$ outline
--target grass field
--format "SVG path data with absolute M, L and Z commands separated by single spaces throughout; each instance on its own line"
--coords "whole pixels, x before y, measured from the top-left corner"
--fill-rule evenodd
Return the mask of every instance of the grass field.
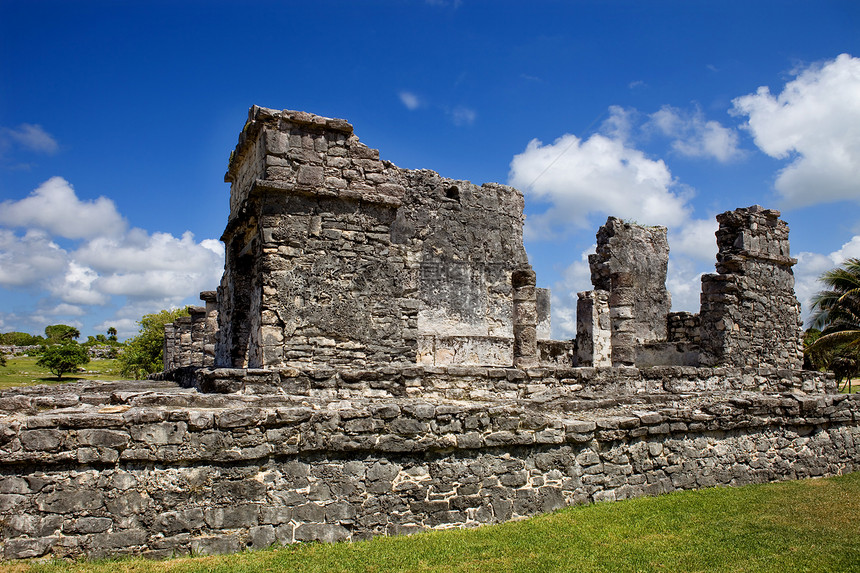
M 11 387 L 38 384 L 54 384 L 80 380 L 118 380 L 123 378 L 119 375 L 119 367 L 117 361 L 113 359 L 92 360 L 81 368 L 87 372 L 67 373 L 59 380 L 45 368 L 36 365 L 37 357 L 8 357 L 6 367 L 0 367 L 0 389 L 5 389 Z
M 333 545 L 309 544 L 231 555 L 208 557 L 188 557 L 158 562 L 135 559 L 89 562 L 6 563 L 2 570 L 18 573 L 196 572 L 247 573 L 286 571 L 316 572 L 457 571 L 685 572 L 694 571 L 735 572 L 860 572 L 860 472 L 834 478 L 685 492 L 658 497 L 572 508 L 527 520 L 469 530 L 456 530 Z

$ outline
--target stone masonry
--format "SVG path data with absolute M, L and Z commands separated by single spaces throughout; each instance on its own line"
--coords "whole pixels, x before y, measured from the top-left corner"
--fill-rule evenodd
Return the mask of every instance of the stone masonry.
M 590 260 L 594 290 L 579 294 L 576 340 L 549 340 L 550 293 L 539 288 L 522 244 L 523 196 L 511 187 L 446 179 L 433 172 L 399 169 L 360 142 L 347 121 L 253 107 L 224 177 L 231 185 L 224 275 L 217 290 L 200 293 L 204 305 L 165 328 L 165 372 L 150 381 L 88 383 L 0 390 L 0 548 L 3 558 L 207 554 L 307 541 L 340 541 L 501 522 L 563 507 L 688 489 L 832 475 L 860 470 L 860 399 L 837 393 L 833 375 L 800 370 L 799 320 L 785 224 L 777 212 L 756 206 L 719 215 L 717 274 L 703 276 L 701 313 L 673 313 L 665 285 L 668 250 L 665 227 L 646 227 L 612 218 L 598 231 L 597 252 Z
M 703 365 L 758 365 L 800 369 L 802 363 L 800 307 L 794 292 L 794 280 L 791 268 L 797 261 L 790 257 L 787 224 L 779 219 L 780 212 L 756 206 L 719 215 L 717 274 L 704 275 L 702 279 L 701 339 L 702 351 L 700 360 Z

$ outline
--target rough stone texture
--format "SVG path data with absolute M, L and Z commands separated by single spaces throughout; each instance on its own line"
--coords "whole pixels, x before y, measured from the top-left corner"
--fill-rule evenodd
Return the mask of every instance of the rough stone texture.
M 860 469 L 860 401 L 856 395 L 742 392 L 689 395 L 689 375 L 704 368 L 661 373 L 662 385 L 678 386 L 671 397 L 648 396 L 611 406 L 604 402 L 615 389 L 592 387 L 594 407 L 586 407 L 567 396 L 534 394 L 521 401 L 466 402 L 445 400 L 360 398 L 337 400 L 285 396 L 207 395 L 162 383 L 90 383 L 71 385 L 58 395 L 56 387 L 33 387 L 0 393 L 0 547 L 5 558 L 98 556 L 133 553 L 162 557 L 174 554 L 231 552 L 278 542 L 358 540 L 372 536 L 501 522 L 570 505 L 664 493 L 676 490 L 831 475 Z M 611 368 L 630 380 L 650 378 L 646 374 Z M 533 373 L 528 371 L 517 386 L 528 389 Z M 712 383 L 715 388 L 730 386 L 717 376 Z
M 799 326 L 785 225 L 776 212 L 754 207 L 720 215 L 718 274 L 703 278 L 702 314 L 668 313 L 666 230 L 609 219 L 599 232 L 597 253 L 590 258 L 594 291 L 579 294 L 576 341 L 548 341 L 549 292 L 538 288 L 522 244 L 522 194 L 506 186 L 447 180 L 432 172 L 400 170 L 360 143 L 346 121 L 254 107 L 230 161 L 231 213 L 223 238 L 227 253 L 224 277 L 216 293 L 200 293 L 207 306 L 165 328 L 167 378 L 180 382 L 104 383 L 0 392 L 0 539 L 6 558 L 143 553 L 157 558 L 185 552 L 214 553 L 303 541 L 339 541 L 504 521 L 572 504 L 628 498 L 683 489 L 819 476 L 860 469 L 860 398 L 837 394 L 833 375 L 799 370 Z
M 782 368 L 800 368 L 802 361 L 800 306 L 795 296 L 792 267 L 797 261 L 790 257 L 787 224 L 779 218 L 779 211 L 754 206 L 724 213 L 718 216 L 717 244 L 719 249 L 715 274 L 703 275 L 702 280 L 701 339 L 701 365 L 768 366 Z
M 594 367 L 607 367 L 612 366 L 612 335 L 609 302 L 609 293 L 603 289 L 578 293 L 577 310 L 576 365 Z
M 481 186 L 443 178 L 433 172 L 404 170 L 379 159 L 378 152 L 360 143 L 347 122 L 296 112 L 254 108 L 240 138 L 225 179 L 231 184 L 231 214 L 223 239 L 227 247 L 227 261 L 219 295 L 220 336 L 217 340 L 216 363 L 221 366 L 268 367 L 312 365 L 416 363 L 419 337 L 483 336 L 513 338 L 512 270 L 528 262 L 522 244 L 522 194 L 509 187 L 493 184 Z M 493 365 L 497 353 L 491 352 L 478 361 Z
M 612 351 L 612 365 L 635 365 L 636 346 L 651 342 L 666 340 L 666 318 L 671 307 L 671 300 L 665 285 L 669 253 L 666 227 L 647 227 L 628 223 L 611 216 L 597 234 L 597 253 L 589 256 L 593 284 L 596 290 L 609 292 L 609 309 L 611 325 Z

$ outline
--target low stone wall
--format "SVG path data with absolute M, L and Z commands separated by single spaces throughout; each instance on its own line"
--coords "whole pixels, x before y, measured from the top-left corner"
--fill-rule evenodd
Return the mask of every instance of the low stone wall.
M 155 557 L 192 552 L 208 553 L 311 540 L 333 541 L 500 522 L 573 504 L 657 494 L 683 489 L 829 475 L 860 470 L 860 396 L 739 393 L 733 395 L 660 398 L 571 412 L 569 399 L 471 402 L 409 398 L 331 400 L 308 397 L 203 394 L 164 382 L 86 384 L 47 388 L 34 387 L 0 393 L 0 541 L 4 558 L 139 553 Z
M 157 375 L 206 392 L 257 394 L 287 394 L 341 399 L 364 397 L 417 397 L 460 400 L 545 399 L 562 396 L 571 399 L 591 400 L 595 397 L 614 397 L 624 401 L 631 396 L 718 392 L 727 393 L 742 391 L 828 393 L 837 391 L 833 375 L 809 371 L 768 368 L 728 368 L 661 366 L 646 368 L 625 367 L 609 368 L 535 368 L 523 370 L 514 368 L 466 366 L 431 367 L 427 366 L 391 367 L 370 370 L 340 370 L 325 368 L 301 370 L 289 368 L 273 369 L 189 368 Z

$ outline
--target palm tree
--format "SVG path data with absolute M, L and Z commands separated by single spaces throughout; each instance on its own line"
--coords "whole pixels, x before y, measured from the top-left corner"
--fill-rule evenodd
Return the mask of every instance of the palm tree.
M 828 368 L 834 371 L 838 381 L 847 380 L 848 391 L 851 391 L 851 378 L 860 374 L 860 259 L 852 258 L 846 260 L 841 266 L 826 272 L 818 279 L 828 288 L 814 295 L 812 302 L 812 327 L 821 329 L 821 335 L 805 348 L 806 353 L 825 353 Z

